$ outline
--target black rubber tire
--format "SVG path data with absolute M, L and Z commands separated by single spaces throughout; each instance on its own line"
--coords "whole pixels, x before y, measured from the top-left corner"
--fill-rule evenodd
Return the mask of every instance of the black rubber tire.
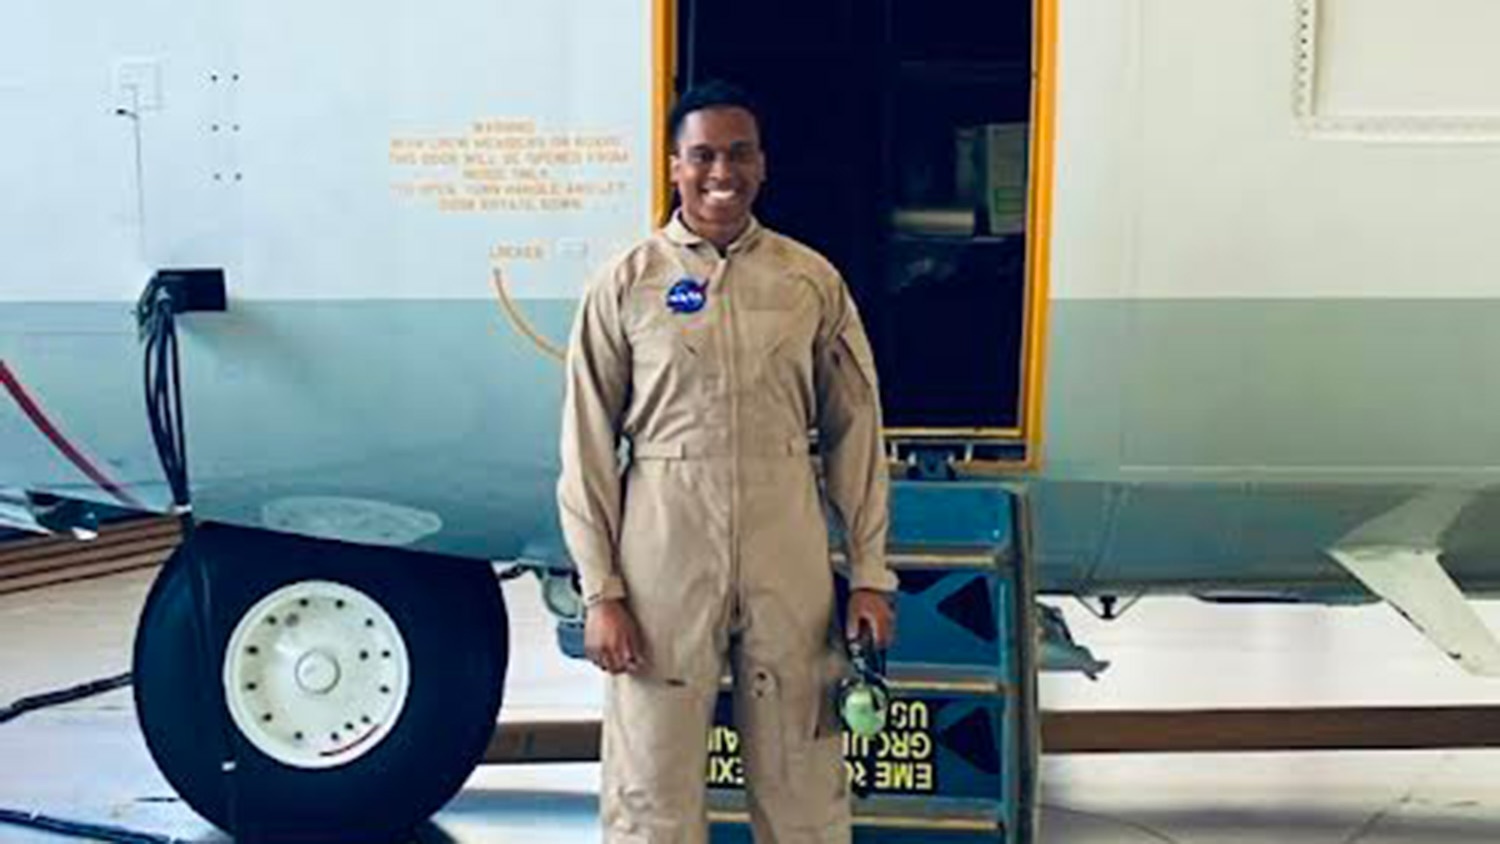
M 265 842 L 376 842 L 401 840 L 455 795 L 484 754 L 499 712 L 508 657 L 508 628 L 503 596 L 489 564 L 399 550 L 364 547 L 220 525 L 202 525 L 170 559 L 152 587 L 139 623 L 134 651 L 134 687 L 138 718 L 151 753 L 164 775 L 193 809 L 239 840 Z M 363 592 L 383 607 L 404 635 L 410 661 L 410 693 L 396 725 L 376 748 L 345 766 L 309 771 L 284 765 L 261 753 L 242 736 L 227 713 L 221 679 L 223 655 L 231 631 L 245 612 L 263 596 L 286 584 L 313 579 L 335 581 Z M 214 620 L 208 660 L 203 658 L 195 599 L 198 560 L 209 566 L 211 608 Z M 235 761 L 233 774 L 221 772 L 227 757 Z

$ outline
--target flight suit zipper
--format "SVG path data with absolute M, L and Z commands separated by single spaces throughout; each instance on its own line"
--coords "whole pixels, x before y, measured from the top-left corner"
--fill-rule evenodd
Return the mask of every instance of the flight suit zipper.
M 738 354 L 739 346 L 738 326 L 735 319 L 734 296 L 724 283 L 730 262 L 728 256 L 718 255 L 712 274 L 710 287 L 716 290 L 724 306 L 726 381 L 730 405 L 728 425 L 730 504 L 728 522 L 730 607 L 732 624 L 740 622 L 740 546 L 738 513 L 741 505 L 739 432 L 740 422 L 740 407 Z

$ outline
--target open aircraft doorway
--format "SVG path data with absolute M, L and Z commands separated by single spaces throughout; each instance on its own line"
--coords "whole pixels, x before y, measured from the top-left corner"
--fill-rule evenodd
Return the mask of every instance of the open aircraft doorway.
M 864 316 L 879 366 L 888 437 L 898 460 L 942 454 L 941 464 L 1017 468 L 1035 461 L 1040 423 L 1041 342 L 1046 299 L 1047 188 L 1050 184 L 1051 75 L 1032 72 L 1050 47 L 1045 32 L 1033 27 L 1033 4 L 989 0 L 800 2 L 777 0 L 751 14 L 724 0 L 681 0 L 679 85 L 720 78 L 747 85 L 760 103 L 769 174 L 759 207 L 765 223 L 815 247 L 844 273 Z

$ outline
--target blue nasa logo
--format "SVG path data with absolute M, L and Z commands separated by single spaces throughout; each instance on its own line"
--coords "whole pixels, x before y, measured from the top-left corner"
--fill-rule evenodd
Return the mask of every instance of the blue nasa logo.
M 673 285 L 668 292 L 666 298 L 666 304 L 673 312 L 681 314 L 689 314 L 701 311 L 706 304 L 707 297 L 705 284 L 695 279 L 689 278 L 684 278 Z

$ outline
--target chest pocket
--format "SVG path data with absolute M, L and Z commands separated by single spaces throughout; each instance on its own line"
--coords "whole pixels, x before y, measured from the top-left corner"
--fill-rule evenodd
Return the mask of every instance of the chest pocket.
M 773 279 L 756 279 L 758 283 L 737 291 L 735 314 L 740 336 L 740 347 L 747 358 L 758 364 L 771 367 L 779 363 L 795 365 L 810 361 L 811 345 L 817 326 L 817 309 L 811 306 L 809 291 L 802 277 L 793 276 Z
M 737 310 L 741 348 L 741 370 L 749 387 L 772 390 L 771 395 L 808 397 L 813 370 L 812 347 L 817 325 L 816 313 L 803 308 Z
M 737 314 L 740 332 L 741 345 L 745 353 L 753 358 L 768 358 L 782 351 L 795 334 L 798 312 L 790 308 L 742 308 Z

